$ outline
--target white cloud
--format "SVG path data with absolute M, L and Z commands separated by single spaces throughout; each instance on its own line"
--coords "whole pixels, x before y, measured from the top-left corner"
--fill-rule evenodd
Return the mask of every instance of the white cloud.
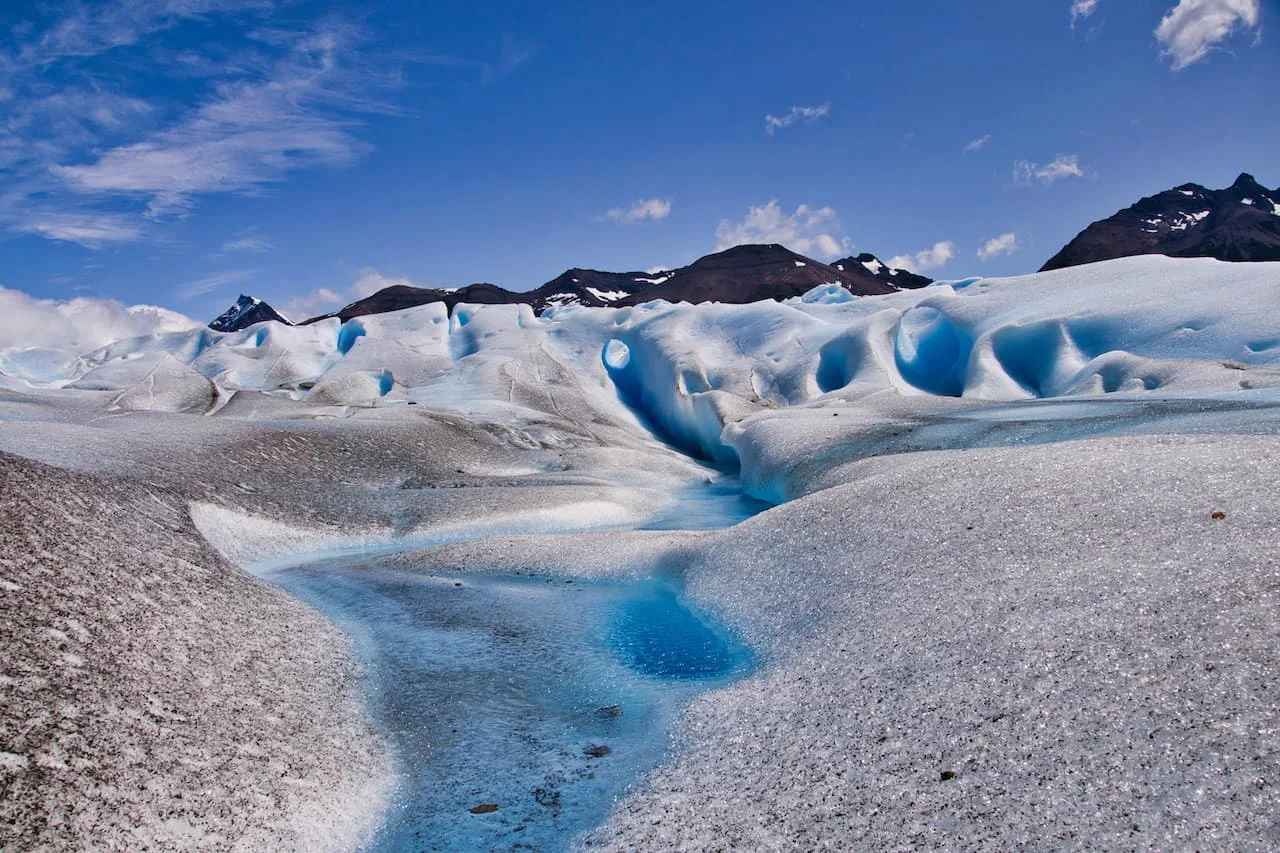
M 47 347 L 64 349 L 77 354 L 84 354 L 116 340 L 149 334 L 197 327 L 201 324 L 173 311 L 155 306 L 127 306 L 110 299 L 83 298 L 61 301 L 37 299 L 22 292 L 0 286 L 0 341 L 6 347 Z
M 21 221 L 12 222 L 10 226 L 14 231 L 33 234 L 51 240 L 76 243 L 87 248 L 96 249 L 110 243 L 124 243 L 142 239 L 144 230 L 131 219 L 109 213 L 39 211 L 23 215 Z
M 323 33 L 298 40 L 288 58 L 280 63 L 266 79 L 221 84 L 214 97 L 179 124 L 139 142 L 112 148 L 90 165 L 54 166 L 51 171 L 73 191 L 91 194 L 125 194 L 148 198 L 147 213 L 152 218 L 186 212 L 198 194 L 260 192 L 267 185 L 283 180 L 288 173 L 307 168 L 346 166 L 368 151 L 368 146 L 351 133 L 352 122 L 326 111 L 325 104 L 343 100 L 343 94 L 333 81 L 341 39 L 336 34 Z
M 974 139 L 967 143 L 963 150 L 965 154 L 978 152 L 983 149 L 992 138 L 990 134 L 987 134 Z
M 1096 10 L 1100 0 L 1073 0 L 1070 8 L 1071 22 L 1072 29 L 1076 26 L 1078 20 L 1085 19 L 1091 16 Z
M 787 127 L 799 121 L 811 122 L 828 115 L 831 107 L 830 101 L 816 106 L 792 106 L 788 112 L 782 116 L 767 114 L 765 118 L 765 128 L 767 133 L 771 135 L 778 129 Z
M 888 262 L 888 267 L 908 270 L 912 272 L 920 273 L 941 267 L 950 261 L 955 255 L 955 247 L 952 241 L 941 241 L 936 243 L 931 247 L 909 255 L 900 255 L 892 257 Z
M 822 258 L 829 258 L 846 252 L 850 246 L 847 238 L 838 239 L 828 230 L 840 227 L 837 212 L 831 207 L 814 208 L 801 204 L 790 216 L 783 211 L 776 200 L 771 200 L 762 206 L 752 206 L 741 222 L 721 221 L 716 230 L 717 252 L 739 245 L 779 243 L 799 253 Z
M 248 282 L 259 274 L 260 270 L 256 269 L 240 269 L 216 272 L 206 275 L 187 283 L 178 290 L 180 296 L 188 299 L 208 294 L 214 291 L 232 285 L 239 286 Z
M 402 276 L 388 276 L 369 266 L 360 270 L 356 279 L 349 287 L 341 290 L 323 287 L 291 299 L 281 311 L 292 320 L 301 320 L 332 312 L 360 299 L 370 296 L 387 287 L 393 286 L 430 287 Z
M 1155 35 L 1164 47 L 1161 55 L 1172 60 L 1172 69 L 1177 71 L 1204 59 L 1210 50 L 1230 36 L 1239 27 L 1248 30 L 1258 27 L 1260 18 L 1260 0 L 1180 0 L 1177 5 L 1168 11 L 1155 31 Z
M 1043 165 L 1027 160 L 1015 161 L 1013 169 L 1014 183 L 1021 185 L 1028 185 L 1035 181 L 1050 185 L 1060 179 L 1068 177 L 1083 177 L 1085 173 L 1079 164 L 1078 155 L 1059 154 L 1050 164 Z
M 345 167 L 371 148 L 359 137 L 364 115 L 402 113 L 375 96 L 403 84 L 395 64 L 403 59 L 359 51 L 364 36 L 358 26 L 337 18 L 324 19 L 303 30 L 262 26 L 275 0 L 104 0 L 61 4 L 48 26 L 14 29 L 12 51 L 0 50 L 0 87 L 7 103 L 0 113 L 0 167 L 7 181 L 0 199 L 0 227 L 96 248 L 161 233 L 137 216 L 185 215 L 207 194 L 260 194 L 302 169 Z M 207 61 L 194 67 L 179 63 L 167 32 L 185 21 L 214 22 L 228 32 Z M 150 99 L 154 74 L 180 75 L 194 93 L 186 103 Z M 119 53 L 109 80 L 98 81 L 82 72 L 83 58 Z M 269 244 L 247 238 L 228 241 L 221 251 L 265 251 Z
M 185 20 L 207 18 L 214 15 L 269 10 L 273 5 L 272 0 L 108 0 L 97 4 L 68 3 L 63 6 L 64 15 L 35 41 L 23 47 L 21 58 L 29 64 L 46 65 L 59 59 L 94 56 L 118 48 L 137 44 L 149 35 L 175 26 Z
M 1019 250 L 1016 233 L 1009 232 L 990 239 L 977 251 L 977 256 L 984 261 L 1000 255 L 1010 255 Z
M 366 267 L 361 270 L 359 276 L 352 286 L 352 293 L 358 298 L 363 298 L 371 295 L 387 287 L 396 286 L 424 287 L 428 285 L 418 284 L 406 277 L 394 277 L 384 275 L 374 268 Z
M 623 224 L 630 224 L 648 219 L 656 221 L 664 219 L 669 215 L 672 205 L 670 199 L 654 198 L 638 200 L 629 208 L 612 208 L 597 218 L 598 221 L 611 221 Z
M 295 322 L 300 321 L 331 312 L 354 300 L 344 298 L 343 294 L 328 288 L 319 288 L 310 293 L 292 299 L 279 309 L 284 316 Z
M 274 248 L 274 244 L 269 238 L 250 235 L 226 241 L 221 244 L 219 251 L 223 253 L 241 252 L 260 253 L 269 251 Z

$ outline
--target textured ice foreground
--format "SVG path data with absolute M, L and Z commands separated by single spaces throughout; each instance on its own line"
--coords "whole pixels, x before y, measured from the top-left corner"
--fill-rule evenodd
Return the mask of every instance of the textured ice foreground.
M 186 847 L 308 849 L 320 815 L 350 844 L 382 813 L 388 773 L 350 697 L 356 680 L 324 623 L 231 567 L 332 548 L 423 549 L 384 558 L 389 569 L 470 582 L 518 572 L 613 582 L 679 564 L 691 603 L 721 615 L 759 655 L 753 676 L 696 698 L 679 717 L 670 758 L 619 801 L 584 843 L 614 849 L 986 847 L 1276 848 L 1279 690 L 1276 686 L 1280 427 L 1280 265 L 1137 258 L 1015 279 L 959 282 L 854 302 L 822 289 L 788 304 L 553 311 L 539 319 L 513 308 L 424 309 L 295 331 L 267 325 L 235 334 L 171 331 L 72 353 L 59 342 L 26 341 L 0 368 L 0 450 L 16 477 L 23 523 L 0 528 L 4 661 L 0 825 L 14 826 L 22 847 L 120 847 L 183 838 Z M 688 455 L 739 469 L 752 494 L 782 504 L 726 531 L 710 529 L 750 510 L 688 501 L 716 475 Z M 285 756 L 286 778 L 265 756 Z
M 1280 440 L 1217 436 L 1210 438 L 1138 438 L 971 452 L 940 452 L 868 460 L 850 482 L 763 515 L 709 542 L 692 586 L 699 595 L 722 603 L 750 641 L 773 651 L 761 675 L 696 701 L 687 715 L 680 757 L 619 806 L 595 842 L 609 849 L 1011 847 L 1273 849 L 1280 844 L 1276 667 L 1280 663 L 1277 468 Z

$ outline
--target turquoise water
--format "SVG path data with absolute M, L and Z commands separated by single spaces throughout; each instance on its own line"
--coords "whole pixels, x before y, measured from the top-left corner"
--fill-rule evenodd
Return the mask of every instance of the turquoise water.
M 684 601 L 678 585 L 671 580 L 599 581 L 540 576 L 430 576 L 336 559 L 283 572 L 272 579 L 342 624 L 355 638 L 368 678 L 375 714 L 400 759 L 400 784 L 385 824 L 372 848 L 381 851 L 564 850 L 575 834 L 602 822 L 616 796 L 663 757 L 672 721 L 682 706 L 698 693 L 745 675 L 752 667 L 751 653 L 729 629 Z

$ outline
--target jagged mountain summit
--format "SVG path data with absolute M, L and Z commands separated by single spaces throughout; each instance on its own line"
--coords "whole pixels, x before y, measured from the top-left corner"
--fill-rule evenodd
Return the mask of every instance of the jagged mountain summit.
M 832 262 L 830 266 L 857 279 L 862 279 L 866 275 L 897 290 L 919 288 L 930 284 L 933 280 L 925 276 L 900 268 L 892 268 L 878 259 L 875 255 L 868 253 L 861 254 Z
M 1280 191 L 1261 186 L 1250 174 L 1242 173 L 1231 187 L 1213 191 L 1192 182 L 1142 199 L 1137 203 L 1087 227 L 1041 268 L 1045 271 L 1122 257 L 1146 254 L 1160 254 L 1176 257 L 1205 257 L 1228 261 L 1257 261 L 1280 260 Z
M 717 302 L 739 304 L 768 299 L 778 300 L 798 296 L 821 284 L 838 284 L 856 295 L 877 295 L 926 285 L 932 280 L 903 270 L 893 270 L 868 253 L 828 265 L 775 244 L 741 245 L 703 257 L 685 267 L 664 271 L 619 273 L 573 268 L 532 291 L 514 292 L 485 282 L 454 289 L 419 288 L 401 285 L 390 287 L 347 306 L 337 312 L 305 321 L 309 323 L 335 315 L 342 320 L 443 301 L 451 312 L 456 304 L 529 304 L 537 315 L 559 306 L 614 307 L 629 306 L 658 299 L 690 303 Z
M 537 315 L 552 307 L 567 305 L 583 305 L 589 307 L 602 307 L 612 305 L 661 279 L 642 272 L 612 273 L 574 268 L 532 291 L 514 292 L 490 283 L 478 283 L 458 288 L 423 288 L 405 285 L 391 286 L 348 305 L 336 312 L 304 321 L 309 324 L 335 315 L 344 322 L 354 317 L 384 313 L 436 302 L 443 302 L 451 313 L 456 304 L 529 304 Z
M 799 296 L 821 284 L 839 284 L 855 295 L 881 295 L 901 289 L 888 279 L 879 277 L 860 264 L 845 264 L 842 268 L 822 263 L 794 252 L 778 244 L 740 245 L 700 258 L 691 265 L 662 274 L 657 282 L 618 300 L 618 305 L 632 305 L 656 299 L 696 304 L 704 302 L 747 303 L 768 299 L 778 300 Z
M 230 332 L 237 331 L 259 322 L 272 321 L 288 324 L 292 323 L 265 302 L 257 298 L 242 294 L 232 306 L 207 325 L 212 329 L 221 332 Z
M 609 272 L 578 268 L 570 269 L 534 290 L 523 292 L 510 291 L 491 283 L 478 283 L 458 288 L 424 288 L 405 285 L 390 286 L 334 312 L 302 321 L 304 325 L 335 316 L 344 322 L 355 317 L 380 314 L 442 301 L 451 313 L 456 304 L 529 304 L 538 315 L 551 308 L 563 306 L 614 307 L 634 305 L 658 299 L 691 303 L 716 302 L 740 304 L 767 299 L 779 300 L 798 296 L 821 284 L 837 284 L 856 295 L 878 295 L 928 285 L 932 279 L 899 269 L 892 269 L 867 252 L 828 265 L 775 244 L 742 245 L 703 257 L 683 268 L 650 272 Z M 210 326 L 220 331 L 233 331 L 263 320 L 288 322 L 263 302 L 244 296 Z

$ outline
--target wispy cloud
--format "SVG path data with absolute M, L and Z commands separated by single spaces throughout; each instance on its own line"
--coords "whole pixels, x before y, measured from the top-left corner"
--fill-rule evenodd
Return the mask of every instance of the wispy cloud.
M 655 198 L 638 200 L 628 208 L 612 208 L 596 218 L 600 221 L 610 221 L 625 224 L 630 224 L 648 219 L 656 221 L 664 219 L 669 215 L 672 205 L 670 199 L 659 198 Z
M 984 261 L 997 256 L 1014 254 L 1019 249 L 1016 233 L 1009 232 L 990 239 L 977 251 L 977 256 Z
M 765 118 L 765 131 L 771 136 L 777 129 L 787 127 L 800 121 L 811 122 L 829 115 L 831 107 L 830 101 L 816 106 L 792 106 L 788 112 L 781 116 L 767 114 Z
M 326 109 L 333 106 L 358 107 L 359 103 L 338 63 L 348 35 L 339 30 L 296 35 L 286 56 L 264 80 L 219 84 L 214 97 L 176 126 L 153 135 L 143 141 L 113 148 L 89 165 L 55 166 L 51 171 L 76 192 L 91 194 L 122 194 L 147 198 L 147 215 L 154 218 L 187 212 L 198 194 L 258 192 L 298 169 L 347 166 L 370 148 L 353 134 L 354 120 Z
M 45 65 L 63 58 L 94 56 L 117 48 L 135 45 L 151 34 L 171 28 L 186 20 L 205 18 L 220 14 L 268 11 L 274 6 L 272 0 L 109 0 L 101 3 L 68 3 L 63 7 L 64 15 L 37 38 L 23 47 L 19 57 L 26 63 Z
M 0 227 L 96 248 L 158 234 L 139 214 L 155 219 L 189 214 L 204 196 L 220 194 L 260 195 L 300 170 L 346 167 L 371 149 L 362 137 L 363 120 L 370 114 L 404 114 L 383 97 L 402 84 L 398 65 L 407 58 L 368 51 L 360 27 L 339 19 L 322 19 L 305 27 L 273 25 L 274 0 L 107 0 L 60 4 L 50 25 L 15 28 L 9 49 L 0 48 L 0 169 L 5 172 L 0 199 Z M 227 32 L 210 57 L 173 48 L 178 39 L 167 34 L 190 21 L 212 22 Z M 195 94 L 187 103 L 152 99 L 152 74 L 180 75 Z M 262 251 L 261 240 L 225 246 L 223 251 Z
M 1070 7 L 1071 27 L 1074 29 L 1078 21 L 1088 18 L 1093 15 L 1097 8 L 1100 0 L 1073 0 Z
M 229 286 L 240 286 L 255 278 L 260 273 L 260 269 L 236 269 L 211 273 L 189 282 L 179 288 L 178 293 L 183 299 L 189 299 L 205 295 Z
M 222 242 L 219 251 L 223 253 L 243 252 L 256 253 L 261 253 L 269 251 L 274 248 L 274 244 L 268 237 L 249 235 Z
M 964 154 L 974 153 L 982 150 L 992 138 L 989 133 L 980 137 L 973 139 L 966 144 L 963 150 Z
M 1015 161 L 1013 169 L 1014 184 L 1029 185 L 1034 181 L 1046 184 L 1051 184 L 1066 177 L 1082 177 L 1086 174 L 1079 164 L 1078 155 L 1059 154 L 1051 163 L 1043 165 L 1027 160 Z
M 488 83 L 495 82 L 511 73 L 532 59 L 538 53 L 539 45 L 521 41 L 509 33 L 504 35 L 501 51 L 497 58 L 490 62 L 480 63 L 482 83 Z
M 131 242 L 142 238 L 144 230 L 130 218 L 108 213 L 35 211 L 25 214 L 23 220 L 10 225 L 14 231 L 36 235 L 51 240 L 75 243 L 90 249 L 98 249 L 107 244 Z
M 816 208 L 801 204 L 792 214 L 786 214 L 775 199 L 762 206 L 752 206 L 742 221 L 722 220 L 716 230 L 717 252 L 737 245 L 779 243 L 799 253 L 829 259 L 849 250 L 848 238 L 838 238 L 830 232 L 840 226 L 836 210 L 830 207 Z
M 955 256 L 955 244 L 950 241 L 941 241 L 936 243 L 931 247 L 912 254 L 893 256 L 888 262 L 888 266 L 892 268 L 903 269 L 918 273 L 924 272 L 944 266 Z
M 1248 30 L 1258 28 L 1260 20 L 1260 0 L 1180 0 L 1163 18 L 1155 31 L 1156 37 L 1164 47 L 1162 56 L 1170 59 L 1175 72 L 1202 60 L 1217 46 L 1238 29 Z

